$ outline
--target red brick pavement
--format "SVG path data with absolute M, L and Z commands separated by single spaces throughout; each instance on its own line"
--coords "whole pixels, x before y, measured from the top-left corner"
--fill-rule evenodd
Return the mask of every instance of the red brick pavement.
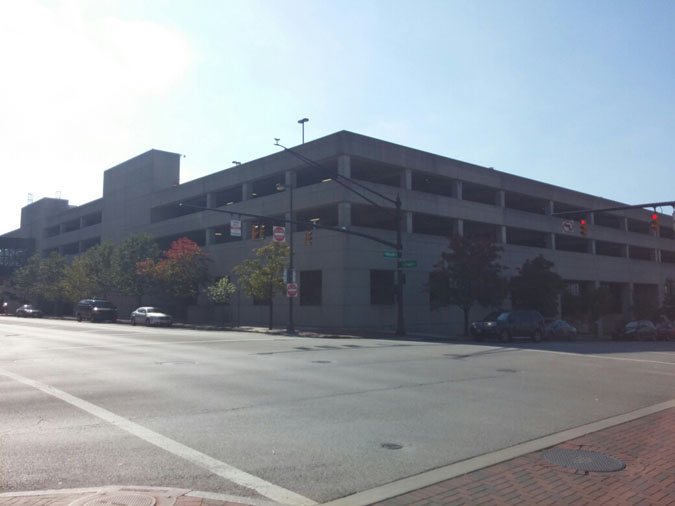
M 549 463 L 543 459 L 539 451 L 377 503 L 372 506 L 385 506 L 496 505 L 567 505 L 571 506 L 594 505 L 624 506 L 675 506 L 675 408 L 664 411 L 574 439 L 554 447 L 598 452 L 617 458 L 626 464 L 625 470 L 603 473 L 597 472 L 585 473 Z

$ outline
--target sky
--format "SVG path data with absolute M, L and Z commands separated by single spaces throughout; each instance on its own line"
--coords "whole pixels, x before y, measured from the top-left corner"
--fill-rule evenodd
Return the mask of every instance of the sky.
M 119 0 L 112 1 L 0 0 L 0 153 L 2 161 L 0 192 L 0 234 L 19 228 L 21 209 L 29 200 L 60 196 L 76 206 L 102 197 L 103 171 L 152 148 L 181 153 L 181 183 L 276 152 L 274 137 L 289 147 L 302 143 L 299 119 L 306 117 L 306 141 L 346 130 L 630 204 L 675 200 L 675 57 L 675 2 L 668 0 L 440 0 L 237 1 Z

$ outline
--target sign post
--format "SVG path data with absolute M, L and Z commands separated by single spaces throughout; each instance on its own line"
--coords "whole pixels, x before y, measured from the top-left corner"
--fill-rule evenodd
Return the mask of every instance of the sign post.
M 230 235 L 236 237 L 241 237 L 242 233 L 241 228 L 241 220 L 234 219 L 230 219 Z

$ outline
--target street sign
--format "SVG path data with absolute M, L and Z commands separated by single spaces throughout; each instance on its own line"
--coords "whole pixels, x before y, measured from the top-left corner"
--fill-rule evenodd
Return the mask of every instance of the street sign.
M 573 233 L 574 231 L 574 222 L 569 220 L 566 220 L 562 222 L 562 230 L 567 233 Z
M 291 270 L 285 267 L 284 272 L 284 282 L 287 283 L 295 283 L 297 282 L 296 275 L 296 271 L 294 268 L 291 272 Z
M 293 283 L 288 283 L 287 286 L 287 297 L 296 297 L 298 293 L 298 288 L 297 284 Z
M 241 228 L 241 220 L 232 219 L 231 221 L 230 219 L 230 235 L 232 236 L 241 237 L 242 233 Z
M 281 226 L 277 226 L 273 227 L 273 238 L 274 242 L 284 242 L 285 240 L 285 227 Z
M 383 257 L 388 258 L 398 258 L 398 252 L 393 250 L 383 250 L 382 253 Z
M 418 266 L 418 264 L 417 260 L 401 260 L 398 265 L 402 268 L 414 268 Z

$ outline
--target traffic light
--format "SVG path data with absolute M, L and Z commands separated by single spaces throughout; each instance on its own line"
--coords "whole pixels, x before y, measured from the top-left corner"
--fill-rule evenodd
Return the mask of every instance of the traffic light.
M 260 225 L 259 230 L 259 238 L 262 240 L 266 239 L 265 238 L 265 225 Z
M 583 220 L 580 220 L 580 231 L 581 235 L 586 236 L 588 233 L 587 225 L 587 221 L 585 219 L 581 219 Z
M 658 215 L 657 213 L 653 213 L 652 212 L 651 217 L 650 229 L 656 233 L 659 231 L 659 226 L 660 228 Z
M 259 232 L 259 226 L 257 225 L 253 225 L 252 228 L 252 239 L 257 239 Z
M 308 246 L 312 244 L 312 240 L 313 232 L 311 231 L 306 231 L 305 236 L 305 242 Z

